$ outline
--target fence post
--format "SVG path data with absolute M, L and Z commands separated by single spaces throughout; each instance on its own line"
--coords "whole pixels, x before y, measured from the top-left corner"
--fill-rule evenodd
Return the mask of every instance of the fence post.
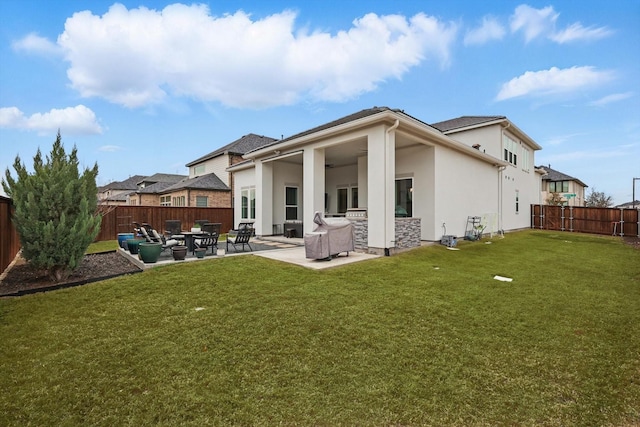
M 624 237 L 624 212 L 623 208 L 620 208 L 620 236 L 623 237 Z
M 563 204 L 561 207 L 561 225 L 560 230 L 563 231 L 565 230 L 564 224 L 565 222 L 565 218 L 564 213 L 565 207 Z
M 544 205 L 540 205 L 540 229 L 543 229 L 544 215 Z
M 531 207 L 531 228 L 535 228 L 535 205 L 532 204 Z
M 571 206 L 569 207 L 570 213 L 570 232 L 573 232 L 573 206 Z

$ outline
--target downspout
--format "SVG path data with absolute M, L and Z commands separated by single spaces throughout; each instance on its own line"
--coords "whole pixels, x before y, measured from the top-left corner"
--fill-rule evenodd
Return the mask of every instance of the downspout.
M 385 148 L 384 146 L 385 151 L 388 146 L 388 139 L 391 132 L 398 128 L 399 124 L 399 119 L 396 119 L 394 124 L 386 131 L 385 140 Z M 388 221 L 387 212 L 387 206 L 385 206 L 384 213 L 385 235 L 385 244 L 389 241 L 387 233 L 388 233 L 387 226 L 387 219 Z M 385 152 L 385 167 L 384 176 L 387 177 L 387 156 Z M 390 256 L 390 248 L 386 247 L 384 250 L 384 256 Z M 393 237 L 393 241 L 395 244 L 395 234 Z M 395 223 L 394 225 L 394 235 L 395 233 Z M 395 143 L 394 145 L 394 151 L 395 149 Z M 386 197 L 389 197 L 388 193 Z M 388 205 L 388 198 L 387 203 Z M 395 216 L 394 219 L 395 222 Z
M 498 169 L 498 212 L 497 210 L 498 218 L 498 230 L 497 230 L 500 235 L 504 235 L 502 224 L 502 216 L 503 194 L 503 180 L 502 173 L 506 168 L 506 166 L 499 166 Z

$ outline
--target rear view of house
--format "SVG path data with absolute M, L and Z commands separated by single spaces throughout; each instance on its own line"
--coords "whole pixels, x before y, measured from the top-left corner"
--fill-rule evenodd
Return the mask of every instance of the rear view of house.
M 227 169 L 233 173 L 235 223 L 245 220 L 255 221 L 256 235 L 270 235 L 286 228 L 288 224 L 299 224 L 304 233 L 312 232 L 314 212 L 323 212 L 325 216 L 351 217 L 357 224 L 359 249 L 375 253 L 392 253 L 398 250 L 419 245 L 421 240 L 436 241 L 444 234 L 464 235 L 469 216 L 481 216 L 494 231 L 529 227 L 529 203 L 538 203 L 540 195 L 540 175 L 534 167 L 534 153 L 541 147 L 503 116 L 486 118 L 459 126 L 446 122 L 430 125 L 399 110 L 375 106 L 250 151 L 243 156 L 246 160 Z

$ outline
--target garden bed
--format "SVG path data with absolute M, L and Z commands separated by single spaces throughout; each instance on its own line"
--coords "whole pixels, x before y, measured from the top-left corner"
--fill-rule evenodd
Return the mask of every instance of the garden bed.
M 45 272 L 34 268 L 20 257 L 13 266 L 9 268 L 5 276 L 0 283 L 0 296 L 19 296 L 39 292 L 77 286 L 127 274 L 140 273 L 140 268 L 115 251 L 99 253 L 85 255 L 79 267 L 71 274 L 67 280 L 60 282 L 52 282 Z

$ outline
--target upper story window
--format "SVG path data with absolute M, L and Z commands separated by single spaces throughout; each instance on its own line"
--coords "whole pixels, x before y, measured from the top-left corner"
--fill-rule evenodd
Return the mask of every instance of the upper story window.
M 518 143 L 513 139 L 507 135 L 503 133 L 503 143 L 504 161 L 505 161 L 515 166 L 517 166 Z
M 569 181 L 550 181 L 549 184 L 549 192 L 564 193 L 568 193 L 569 191 Z
M 205 165 L 203 164 L 199 165 L 197 165 L 193 167 L 193 175 L 195 176 L 199 176 L 205 173 Z
M 522 162 L 521 167 L 523 171 L 528 172 L 530 171 L 530 150 L 522 145 L 521 150 L 522 155 L 521 164 Z

